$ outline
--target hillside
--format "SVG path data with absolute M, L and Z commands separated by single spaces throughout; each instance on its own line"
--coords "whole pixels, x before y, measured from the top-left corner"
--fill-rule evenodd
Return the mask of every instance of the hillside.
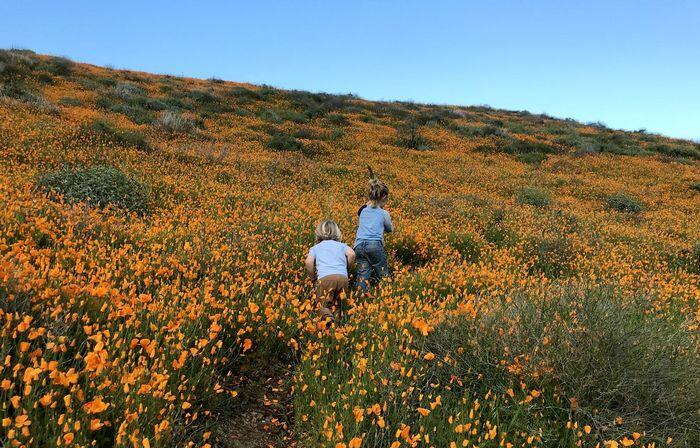
M 700 146 L 692 142 L 538 115 L 485 108 L 368 101 L 352 96 L 289 91 L 212 79 L 202 80 L 107 69 L 24 51 L 0 51 L 0 360 L 1 446 L 255 447 L 260 446 L 340 447 L 700 446 Z M 386 242 L 392 276 L 366 297 L 350 296 L 345 315 L 330 330 L 319 324 L 310 281 L 304 277 L 303 260 L 314 239 L 314 225 L 325 216 L 338 221 L 347 243 L 353 241 L 358 207 L 366 201 L 368 164 L 391 189 L 388 207 L 397 229 Z

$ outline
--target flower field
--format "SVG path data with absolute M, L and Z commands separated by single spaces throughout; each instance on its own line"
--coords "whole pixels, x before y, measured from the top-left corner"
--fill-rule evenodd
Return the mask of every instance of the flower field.
M 369 102 L 350 95 L 331 95 L 107 69 L 16 50 L 0 52 L 0 446 L 75 447 L 267 446 L 231 443 L 226 423 L 244 410 L 256 372 L 251 365 L 280 364 L 290 373 L 283 384 L 292 414 L 266 423 L 280 434 L 271 445 L 310 447 L 539 447 L 700 446 L 700 145 L 642 132 L 626 132 L 538 115 L 487 108 Z M 351 295 L 337 324 L 328 329 L 319 324 L 310 281 L 304 277 L 303 260 L 313 241 L 313 226 L 325 216 L 338 221 L 348 244 L 354 235 L 357 209 L 365 200 L 368 164 L 392 190 L 388 206 L 397 230 L 386 239 L 392 276 L 366 297 Z

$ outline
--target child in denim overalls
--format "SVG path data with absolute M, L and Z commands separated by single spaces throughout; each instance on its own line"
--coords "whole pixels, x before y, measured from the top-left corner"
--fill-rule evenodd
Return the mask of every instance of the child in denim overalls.
M 358 210 L 359 223 L 355 242 L 353 247 L 356 254 L 357 278 L 356 286 L 366 293 L 370 283 L 375 284 L 384 277 L 388 276 L 387 258 L 384 248 L 384 232 L 393 232 L 394 228 L 389 213 L 383 209 L 388 199 L 389 191 L 388 187 L 376 178 L 372 178 L 369 183 L 369 201 Z

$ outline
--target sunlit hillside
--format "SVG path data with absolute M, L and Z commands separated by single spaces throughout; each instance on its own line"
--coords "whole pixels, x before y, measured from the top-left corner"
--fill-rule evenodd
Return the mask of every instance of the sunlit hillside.
M 241 447 L 536 447 L 700 446 L 700 146 L 696 143 L 533 114 L 486 108 L 365 101 L 357 97 L 281 90 L 213 79 L 201 80 L 102 68 L 15 50 L 0 52 L 0 401 L 2 412 L 0 446 Z M 366 201 L 368 165 L 391 189 L 388 207 L 397 229 L 386 242 L 392 276 L 366 296 L 349 296 L 342 317 L 329 329 L 319 324 L 312 283 L 305 277 L 303 259 L 314 242 L 314 225 L 326 216 L 338 221 L 348 244 L 355 235 L 358 207 Z

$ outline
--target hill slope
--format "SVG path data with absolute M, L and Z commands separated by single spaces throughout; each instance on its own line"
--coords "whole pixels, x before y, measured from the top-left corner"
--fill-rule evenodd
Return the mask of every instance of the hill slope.
M 595 446 L 598 442 L 694 446 L 700 441 L 698 324 L 700 320 L 700 150 L 695 143 L 529 114 L 481 108 L 370 102 L 357 98 L 106 69 L 23 51 L 1 51 L 0 56 L 0 334 L 2 357 L 0 396 L 4 416 L 0 440 L 3 446 L 95 445 L 100 446 L 364 446 Z M 318 327 L 311 283 L 303 277 L 302 260 L 313 240 L 313 225 L 324 216 L 337 220 L 348 242 L 352 240 L 358 206 L 364 202 L 368 164 L 391 187 L 389 209 L 398 230 L 386 240 L 393 275 L 368 297 L 350 297 L 344 317 L 330 330 Z

